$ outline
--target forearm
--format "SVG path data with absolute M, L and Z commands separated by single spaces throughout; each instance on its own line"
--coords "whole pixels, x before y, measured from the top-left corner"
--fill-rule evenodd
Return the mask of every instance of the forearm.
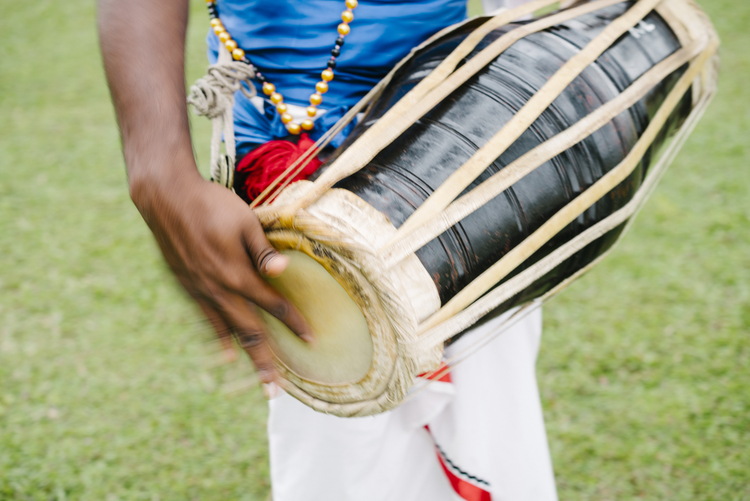
M 225 343 L 233 333 L 257 367 L 262 381 L 271 382 L 277 378 L 270 350 L 265 341 L 265 330 L 253 304 L 272 313 L 306 341 L 311 338 L 310 329 L 301 315 L 290 302 L 263 280 L 259 271 L 272 277 L 281 274 L 289 260 L 271 247 L 257 218 L 241 199 L 225 188 L 203 179 L 198 172 L 193 155 L 188 122 L 184 76 L 184 54 L 187 19 L 187 0 L 100 0 L 99 21 L 100 40 L 105 70 L 120 128 L 132 199 L 152 231 L 168 265 L 188 294 L 196 301 L 218 335 Z
M 188 9 L 187 0 L 100 0 L 98 22 L 103 61 L 120 129 L 131 194 L 135 203 L 140 207 L 153 189 L 198 176 L 191 145 L 184 82 L 184 51 Z

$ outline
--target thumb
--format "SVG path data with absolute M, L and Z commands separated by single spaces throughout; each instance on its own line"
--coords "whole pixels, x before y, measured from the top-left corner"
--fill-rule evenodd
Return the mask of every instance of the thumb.
M 271 277 L 275 277 L 281 274 L 286 268 L 290 259 L 278 252 L 270 243 L 267 239 L 258 221 L 256 219 L 248 228 L 245 233 L 245 239 L 247 250 L 257 269 L 262 274 Z
M 277 277 L 285 270 L 289 262 L 289 258 L 286 256 L 281 254 L 271 247 L 271 252 L 266 254 L 262 263 L 258 267 L 259 271 L 263 274 L 269 277 Z

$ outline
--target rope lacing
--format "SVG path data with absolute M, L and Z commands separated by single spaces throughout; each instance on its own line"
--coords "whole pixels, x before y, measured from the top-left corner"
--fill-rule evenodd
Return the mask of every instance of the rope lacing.
M 255 68 L 242 62 L 233 61 L 227 50 L 220 46 L 218 62 L 209 68 L 207 74 L 198 80 L 191 87 L 187 102 L 193 106 L 198 114 L 209 118 L 212 122 L 211 157 L 210 170 L 211 180 L 230 189 L 233 188 L 236 153 L 233 117 L 234 95 L 239 90 L 249 99 L 257 95 L 252 81 L 256 72 Z
M 214 65 L 209 68 L 207 74 L 196 81 L 191 87 L 187 102 L 193 106 L 198 114 L 213 119 L 222 114 L 233 101 L 231 97 L 239 90 L 248 98 L 253 98 L 256 94 L 255 88 L 251 81 L 255 73 L 253 68 L 241 62 L 229 62 Z

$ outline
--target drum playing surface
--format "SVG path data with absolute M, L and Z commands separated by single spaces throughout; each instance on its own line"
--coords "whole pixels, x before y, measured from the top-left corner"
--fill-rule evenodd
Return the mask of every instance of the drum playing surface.
M 302 341 L 277 319 L 263 311 L 263 316 L 269 328 L 271 349 L 281 363 L 301 378 L 314 382 L 331 385 L 350 384 L 359 381 L 367 374 L 372 362 L 372 342 L 366 321 L 360 309 L 346 291 L 320 263 L 300 251 L 287 250 L 281 253 L 289 257 L 289 265 L 281 276 L 266 280 L 297 307 L 313 329 L 315 340 L 312 344 Z

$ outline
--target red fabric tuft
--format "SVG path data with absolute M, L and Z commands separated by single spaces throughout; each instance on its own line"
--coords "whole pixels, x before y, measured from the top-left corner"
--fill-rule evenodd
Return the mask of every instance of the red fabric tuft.
M 243 157 L 236 168 L 234 185 L 235 189 L 242 198 L 249 202 L 255 199 L 297 159 L 309 149 L 315 142 L 306 134 L 302 134 L 296 143 L 285 140 L 278 140 L 270 141 L 256 148 Z M 322 163 L 316 156 L 296 175 L 292 177 L 292 182 L 305 179 L 314 173 Z

